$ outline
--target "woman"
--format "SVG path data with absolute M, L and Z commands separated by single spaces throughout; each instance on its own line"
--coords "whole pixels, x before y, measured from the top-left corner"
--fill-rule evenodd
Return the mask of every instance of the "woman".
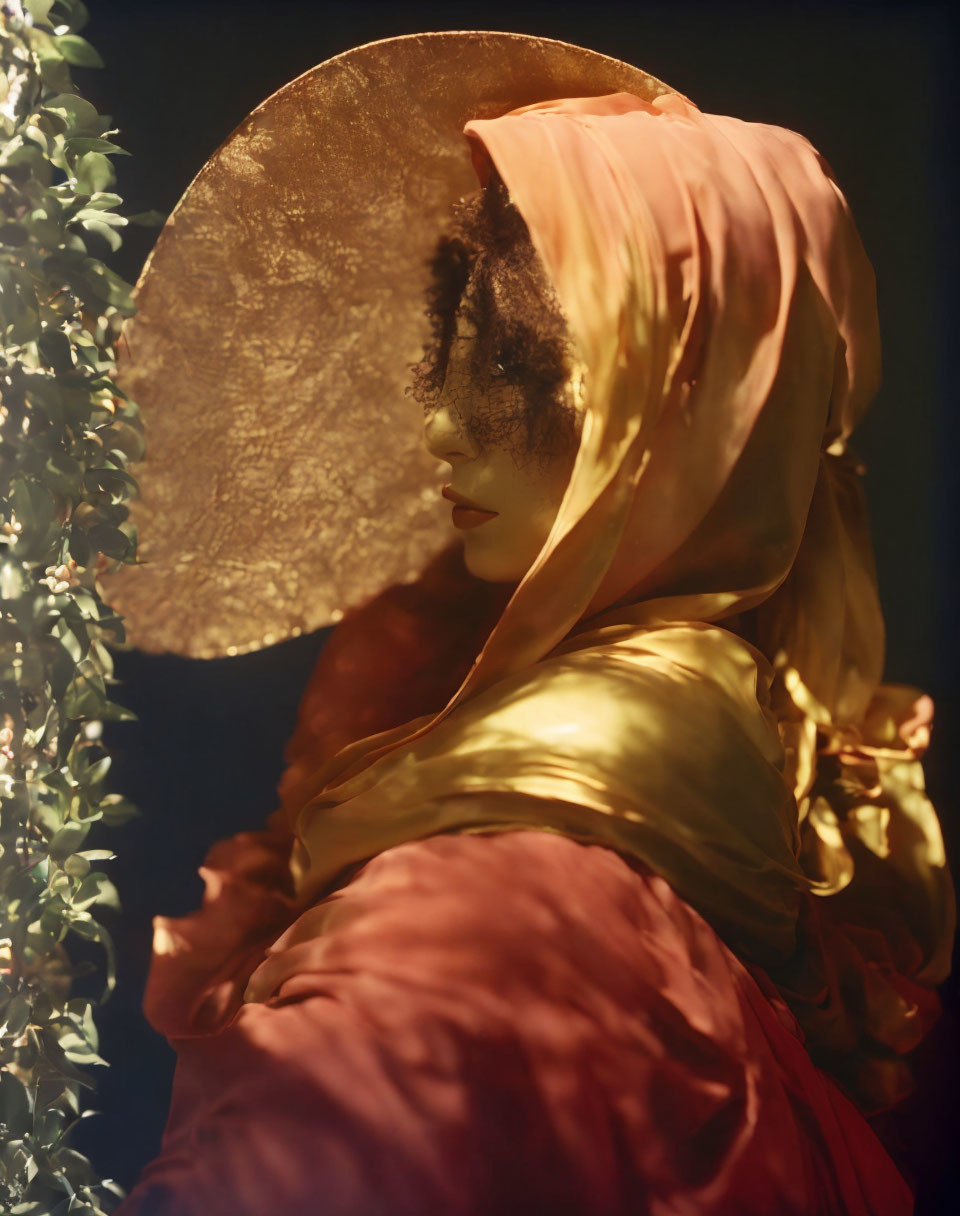
M 346 619 L 325 650 L 305 696 L 277 811 L 265 833 L 235 837 L 210 854 L 204 909 L 183 921 L 159 921 L 146 1011 L 179 1051 L 173 1105 L 162 1150 L 122 1212 L 638 1213 L 909 1212 L 911 1193 L 858 1110 L 893 1102 L 905 1088 L 904 1056 L 929 1024 L 952 933 L 952 898 L 939 831 L 919 776 L 930 702 L 881 683 L 882 627 L 849 434 L 877 386 L 879 359 L 873 278 L 845 202 L 822 158 L 794 132 L 702 113 L 682 96 L 614 93 L 541 102 L 465 125 L 482 196 L 462 206 L 433 259 L 432 345 L 414 375 L 429 451 L 450 467 L 445 491 L 464 544 Z

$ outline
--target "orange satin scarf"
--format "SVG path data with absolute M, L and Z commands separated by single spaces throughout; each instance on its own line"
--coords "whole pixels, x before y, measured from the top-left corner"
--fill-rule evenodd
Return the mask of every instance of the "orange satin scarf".
M 287 809 L 297 834 L 296 869 L 301 895 L 322 891 L 343 869 L 403 841 L 442 832 L 534 826 L 610 846 L 657 869 L 746 957 L 780 966 L 796 954 L 799 907 L 807 895 L 857 891 L 857 853 L 878 860 L 917 949 L 910 969 L 926 984 L 944 978 L 953 930 L 953 896 L 936 815 L 924 795 L 920 764 L 929 706 L 914 693 L 880 686 L 884 638 L 860 488 L 845 442 L 879 384 L 879 345 L 873 273 L 831 170 L 806 139 L 785 129 L 702 113 L 678 94 L 647 101 L 620 94 L 546 102 L 465 127 L 481 184 L 495 166 L 528 227 L 568 319 L 585 374 L 586 412 L 575 468 L 549 539 L 502 612 L 460 688 L 440 712 L 350 745 L 288 792 Z M 889 1002 L 868 1034 L 899 1051 L 910 1009 Z

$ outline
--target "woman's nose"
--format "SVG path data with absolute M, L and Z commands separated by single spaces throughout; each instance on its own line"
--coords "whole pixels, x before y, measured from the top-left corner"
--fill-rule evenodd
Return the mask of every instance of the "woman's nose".
M 437 458 L 452 464 L 473 458 L 478 454 L 476 446 L 467 433 L 458 412 L 453 409 L 448 401 L 442 399 L 437 407 L 426 415 L 424 427 L 424 442 L 428 451 Z

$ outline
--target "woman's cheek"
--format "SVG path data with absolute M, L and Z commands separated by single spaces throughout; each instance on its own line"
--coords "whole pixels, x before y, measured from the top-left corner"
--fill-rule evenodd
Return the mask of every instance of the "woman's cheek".
M 519 581 L 539 554 L 550 532 L 562 494 L 562 486 L 553 485 L 538 477 L 531 477 L 522 484 L 510 486 L 508 493 L 503 485 L 496 501 L 500 511 L 497 517 L 463 535 L 466 566 L 478 577 L 499 582 Z

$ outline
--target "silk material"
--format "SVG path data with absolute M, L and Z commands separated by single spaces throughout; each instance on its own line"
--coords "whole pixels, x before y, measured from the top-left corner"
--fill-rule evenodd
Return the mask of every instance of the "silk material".
M 392 750 L 337 790 L 337 799 L 315 816 L 307 842 L 315 852 L 299 888 L 304 899 L 317 894 L 340 872 L 368 857 L 371 838 L 382 848 L 450 829 L 488 831 L 532 824 L 606 845 L 654 865 L 739 948 L 764 963 L 784 962 L 794 952 L 798 894 L 810 886 L 799 864 L 795 803 L 782 777 L 783 751 L 773 721 L 762 705 L 767 693 L 754 651 L 730 633 L 703 624 L 631 633 L 605 644 L 585 644 L 508 678 L 465 701 L 458 710 L 404 747 Z
M 612 851 L 541 832 L 512 832 L 490 840 L 458 835 L 408 843 L 380 854 L 344 887 L 305 911 L 270 948 L 257 976 L 272 1000 L 240 1007 L 233 980 L 232 1015 L 212 1034 L 200 1034 L 185 990 L 153 989 L 152 1010 L 179 1050 L 172 1109 L 161 1155 L 147 1170 L 117 1216 L 263 1216 L 272 1212 L 322 1216 L 427 1216 L 496 1216 L 519 1212 L 547 1216 L 906 1216 L 913 1208 L 908 1188 L 851 1102 L 809 1060 L 795 1022 L 763 972 L 747 969 L 662 878 L 630 867 Z M 236 928 L 271 890 L 268 842 L 250 839 L 233 850 Z M 228 931 L 217 943 L 224 954 L 237 945 Z M 264 942 L 277 933 L 261 918 Z
M 882 687 L 883 631 L 857 469 L 844 444 L 879 382 L 879 346 L 873 275 L 843 196 L 825 162 L 803 137 L 778 128 L 708 114 L 675 94 L 652 101 L 617 95 L 547 102 L 465 127 L 481 182 L 495 165 L 525 219 L 564 308 L 583 363 L 587 413 L 572 478 L 545 547 L 500 614 L 468 673 L 443 709 L 346 747 L 288 792 L 285 805 L 298 838 L 294 863 L 300 894 L 320 894 L 339 872 L 399 842 L 440 832 L 534 826 L 609 845 L 656 868 L 746 957 L 772 966 L 791 961 L 789 987 L 811 1039 L 833 1058 L 845 1057 L 866 1101 L 892 1101 L 905 1079 L 867 1061 L 907 1049 L 923 1019 L 899 987 L 898 967 L 869 949 L 844 965 L 890 977 L 862 1006 L 841 996 L 853 983 L 837 975 L 824 1017 L 824 966 L 800 964 L 809 944 L 795 931 L 804 896 L 849 894 L 842 904 L 855 926 L 871 919 L 878 884 L 897 913 L 897 958 L 905 974 L 930 986 L 946 975 L 954 924 L 953 896 L 936 815 L 925 797 L 920 765 L 930 704 L 911 691 Z

